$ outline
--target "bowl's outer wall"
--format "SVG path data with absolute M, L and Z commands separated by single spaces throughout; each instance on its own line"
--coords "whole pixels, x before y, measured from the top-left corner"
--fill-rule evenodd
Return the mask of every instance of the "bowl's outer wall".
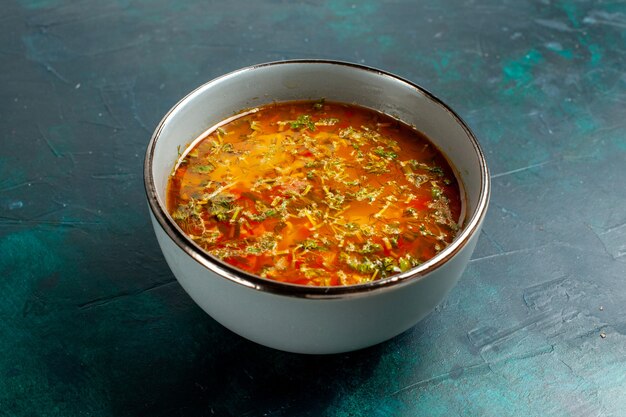
M 232 331 L 255 342 L 274 348 L 295 353 L 322 354 L 346 352 L 370 346 L 396 336 L 414 325 L 432 310 L 456 284 L 477 242 L 478 233 L 473 235 L 467 245 L 447 263 L 422 279 L 415 280 L 379 291 L 333 299 L 311 299 L 278 295 L 249 288 L 226 279 L 208 270 L 191 258 L 171 240 L 152 215 L 152 221 L 166 261 L 183 288 L 201 308 L 217 321 Z
M 178 246 L 151 213 L 154 228 L 165 258 L 177 279 L 198 305 L 223 325 L 242 336 L 264 345 L 287 351 L 303 353 L 337 353 L 366 347 L 386 340 L 413 326 L 437 305 L 457 282 L 473 251 L 479 234 L 480 222 L 466 243 L 453 256 L 448 246 L 440 255 L 449 257 L 447 262 L 421 277 L 411 278 L 401 283 L 367 292 L 346 294 L 340 297 L 327 299 L 297 297 L 266 292 L 229 280 L 208 269 Z M 157 197 L 163 208 L 168 177 L 172 170 L 179 147 L 183 149 L 207 128 L 244 109 L 278 101 L 324 98 L 328 100 L 360 104 L 389 114 L 418 127 L 443 151 L 455 169 L 466 194 L 466 210 L 470 216 L 479 209 L 480 196 L 486 186 L 480 154 L 469 139 L 470 134 L 450 111 L 425 93 L 398 79 L 375 71 L 330 63 L 289 63 L 245 69 L 214 80 L 193 91 L 172 109 L 157 130 L 158 139 L 153 152 L 152 169 Z

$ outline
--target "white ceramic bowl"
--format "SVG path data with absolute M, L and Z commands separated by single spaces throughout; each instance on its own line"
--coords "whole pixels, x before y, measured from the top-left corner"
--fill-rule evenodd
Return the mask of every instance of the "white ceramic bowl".
M 157 127 L 148 146 L 144 170 L 144 179 L 153 226 L 165 259 L 181 285 L 197 304 L 213 318 L 234 332 L 260 344 L 286 351 L 304 353 L 336 353 L 354 350 L 376 344 L 393 337 L 413 326 L 437 305 L 457 282 L 473 252 L 488 205 L 490 186 L 488 169 L 481 149 L 470 129 L 448 106 L 421 87 L 386 72 L 358 65 L 333 61 L 300 60 L 263 64 L 239 70 L 210 81 L 188 94 L 169 111 Z M 247 273 L 223 262 L 204 251 L 182 232 L 167 212 L 165 202 L 167 181 L 177 157 L 177 147 L 183 148 L 209 127 L 241 110 L 277 101 L 320 99 L 354 103 L 386 113 L 414 126 L 428 136 L 450 160 L 464 191 L 464 226 L 452 243 L 432 259 L 411 270 L 389 278 L 364 284 L 344 287 L 308 287 L 272 281 Z

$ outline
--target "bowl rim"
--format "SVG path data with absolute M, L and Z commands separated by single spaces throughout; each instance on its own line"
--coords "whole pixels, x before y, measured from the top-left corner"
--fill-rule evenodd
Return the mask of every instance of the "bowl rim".
M 296 59 L 262 63 L 241 68 L 210 80 L 191 91 L 175 104 L 164 116 L 155 129 L 147 146 L 144 164 L 144 185 L 150 211 L 163 230 L 176 245 L 199 264 L 220 276 L 233 282 L 258 291 L 299 298 L 332 299 L 352 297 L 370 293 L 388 290 L 420 280 L 445 264 L 465 247 L 480 226 L 486 214 L 491 190 L 491 184 L 489 172 L 484 154 L 473 132 L 459 115 L 440 99 L 424 88 L 408 80 L 389 72 L 363 65 L 344 61 L 320 59 Z M 158 198 L 153 174 L 152 163 L 156 146 L 164 126 L 172 114 L 195 96 L 222 80 L 262 68 L 294 64 L 327 65 L 336 65 L 374 73 L 379 76 L 388 77 L 417 91 L 451 115 L 466 133 L 480 163 L 480 192 L 477 206 L 457 237 L 437 255 L 420 265 L 402 273 L 383 279 L 360 284 L 345 286 L 307 286 L 282 282 L 260 277 L 235 267 L 210 254 L 190 239 L 176 224 Z

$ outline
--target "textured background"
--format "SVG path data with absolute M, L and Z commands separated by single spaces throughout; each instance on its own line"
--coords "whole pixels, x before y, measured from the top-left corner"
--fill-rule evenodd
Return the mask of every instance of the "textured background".
M 220 2 L 8 0 L 0 12 L 0 394 L 0 416 L 388 416 L 626 416 L 626 3 L 618 1 L 340 1 L 242 1 Z M 160 254 L 149 222 L 142 181 L 143 154 L 151 132 L 164 113 L 189 90 L 216 76 L 249 64 L 291 58 L 325 58 L 346 60 L 382 68 L 423 85 L 455 108 L 474 130 L 484 147 L 493 176 L 492 203 L 478 247 L 461 281 L 442 305 L 414 328 L 385 344 L 353 353 L 331 356 L 299 356 L 260 347 L 227 331 L 196 307 L 175 281 Z

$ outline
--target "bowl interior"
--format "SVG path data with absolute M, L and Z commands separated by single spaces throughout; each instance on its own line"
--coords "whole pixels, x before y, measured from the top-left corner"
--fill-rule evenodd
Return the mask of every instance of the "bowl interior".
M 478 224 L 485 211 L 489 192 L 487 168 L 481 151 L 471 132 L 451 110 L 428 92 L 404 80 L 380 71 L 351 64 L 321 61 L 292 61 L 288 62 L 266 64 L 247 68 L 231 73 L 204 84 L 181 100 L 165 117 L 157 129 L 147 156 L 152 162 L 148 165 L 153 183 L 147 177 L 148 187 L 153 186 L 158 203 L 164 211 L 167 181 L 176 161 L 179 149 L 182 150 L 208 128 L 242 110 L 278 101 L 317 99 L 357 104 L 377 110 L 397 118 L 415 127 L 426 135 L 446 156 L 455 170 L 465 195 L 464 204 L 464 230 L 456 237 L 455 242 L 466 239 L 473 224 Z M 452 251 L 454 242 L 434 258 L 422 265 L 420 269 L 426 268 L 437 259 Z

